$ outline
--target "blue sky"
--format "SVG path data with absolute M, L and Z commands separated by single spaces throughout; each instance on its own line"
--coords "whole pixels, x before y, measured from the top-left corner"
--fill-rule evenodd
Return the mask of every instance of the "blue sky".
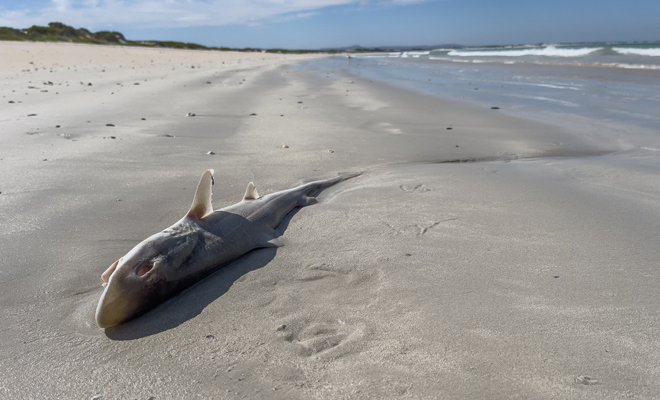
M 130 40 L 171 40 L 193 42 L 211 46 L 278 48 L 318 48 L 360 45 L 368 47 L 406 45 L 435 45 L 451 43 L 469 45 L 598 41 L 660 40 L 660 0 L 435 0 L 373 0 L 104 0 L 0 0 L 0 25 L 21 28 L 57 21 L 76 27 L 85 27 L 93 31 L 104 30 L 119 30 Z

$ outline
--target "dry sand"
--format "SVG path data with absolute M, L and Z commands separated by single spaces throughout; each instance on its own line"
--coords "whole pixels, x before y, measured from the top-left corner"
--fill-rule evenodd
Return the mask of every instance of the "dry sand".
M 245 398 L 292 399 L 389 398 L 656 398 L 660 396 L 659 275 L 660 181 L 658 151 L 624 150 L 618 142 L 507 116 L 496 110 L 421 96 L 332 71 L 320 73 L 294 67 L 304 57 L 144 49 L 99 46 L 2 42 L 0 121 L 0 303 L 3 321 L 0 330 L 0 397 L 95 399 Z M 363 175 L 323 191 L 317 204 L 292 213 L 281 226 L 286 247 L 254 251 L 148 314 L 119 327 L 103 330 L 94 323 L 94 309 L 102 291 L 100 273 L 140 241 L 177 221 L 189 208 L 199 176 L 207 167 L 216 169 L 215 208 L 238 202 L 248 181 L 254 181 L 261 194 L 292 187 L 303 179 L 331 177 L 340 171 L 366 171 Z

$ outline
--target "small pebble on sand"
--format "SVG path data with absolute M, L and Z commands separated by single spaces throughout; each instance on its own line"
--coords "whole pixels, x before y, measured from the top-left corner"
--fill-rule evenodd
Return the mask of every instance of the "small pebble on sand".
M 194 113 L 190 113 L 190 112 L 185 115 L 188 117 L 194 117 L 197 115 Z
M 281 148 L 289 148 L 289 146 L 285 144 L 281 146 L 283 147 Z
M 208 154 L 206 155 L 214 155 L 216 154 L 212 151 L 210 151 L 206 153 Z
M 116 125 L 109 123 L 104 126 L 110 127 L 114 127 Z

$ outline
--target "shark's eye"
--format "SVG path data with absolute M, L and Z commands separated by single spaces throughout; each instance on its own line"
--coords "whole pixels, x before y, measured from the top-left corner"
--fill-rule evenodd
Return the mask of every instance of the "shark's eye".
M 136 274 L 141 277 L 142 276 L 143 276 L 150 271 L 153 267 L 153 265 L 151 264 L 144 264 L 137 269 Z

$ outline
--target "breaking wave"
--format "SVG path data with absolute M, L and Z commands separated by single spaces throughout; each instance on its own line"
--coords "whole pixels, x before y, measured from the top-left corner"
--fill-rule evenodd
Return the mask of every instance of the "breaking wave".
M 554 46 L 549 46 L 542 48 L 533 48 L 502 50 L 452 50 L 447 55 L 451 56 L 470 57 L 474 56 L 485 57 L 493 56 L 502 57 L 541 56 L 558 57 L 578 57 L 587 55 L 605 49 L 602 47 L 576 48 L 558 48 Z
M 660 57 L 660 48 L 622 48 L 614 47 L 613 50 L 620 54 L 629 55 L 636 55 L 647 56 Z

